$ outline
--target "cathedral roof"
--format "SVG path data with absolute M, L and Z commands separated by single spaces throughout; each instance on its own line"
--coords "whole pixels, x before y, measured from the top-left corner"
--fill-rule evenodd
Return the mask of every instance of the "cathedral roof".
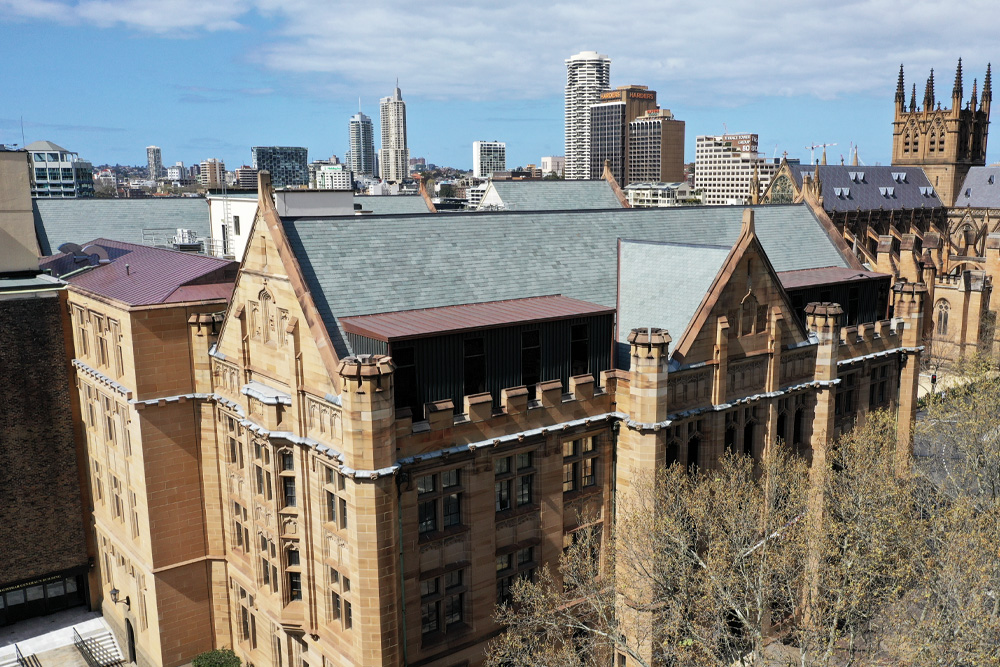
M 941 208 L 943 204 L 921 168 L 908 166 L 796 165 L 790 165 L 791 172 L 800 188 L 805 174 L 814 174 L 818 168 L 822 186 L 823 206 L 826 211 L 885 210 L 895 210 L 929 208 Z
M 956 207 L 968 206 L 976 208 L 1000 208 L 1000 165 L 977 167 L 971 168 L 957 194 L 955 203 Z
M 617 299 L 617 248 L 619 239 L 731 247 L 740 237 L 744 206 L 457 213 L 444 216 L 413 215 L 282 219 L 284 233 L 339 356 L 352 353 L 338 318 L 352 316 L 558 294 L 614 309 Z M 807 205 L 755 206 L 756 234 L 776 271 L 833 266 L 853 266 Z M 693 253 L 679 252 L 669 271 L 697 271 L 702 258 Z M 701 299 L 703 295 L 678 295 L 676 299 Z

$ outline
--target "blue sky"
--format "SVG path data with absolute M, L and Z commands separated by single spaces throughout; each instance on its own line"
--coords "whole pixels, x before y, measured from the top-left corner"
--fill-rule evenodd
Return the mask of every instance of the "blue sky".
M 1000 66 L 1000 13 L 993 2 L 971 0 L 960 4 L 890 0 L 828 3 L 728 0 L 702 3 L 617 1 L 468 3 L 352 2 L 301 0 L 0 0 L 0 62 L 4 62 L 0 114 L 0 143 L 21 143 L 21 117 L 26 141 L 49 139 L 97 163 L 144 164 L 146 145 L 160 145 L 165 165 L 221 157 L 230 169 L 250 161 L 251 145 L 307 145 L 311 159 L 345 154 L 348 120 L 359 106 L 377 122 L 377 98 L 391 93 L 397 76 L 407 105 L 410 153 L 435 163 L 470 168 L 472 140 L 506 140 L 509 166 L 538 163 L 541 156 L 563 154 L 564 58 L 590 48 L 612 57 L 611 85 L 645 84 L 657 91 L 659 103 L 686 122 L 686 160 L 693 160 L 695 136 L 724 132 L 758 132 L 761 152 L 808 159 L 810 143 L 836 142 L 827 155 L 832 163 L 857 143 L 862 162 L 888 164 L 891 148 L 892 103 L 899 63 L 906 64 L 907 88 L 916 81 L 920 98 L 928 71 L 935 67 L 938 98 L 949 107 L 957 57 L 964 57 L 966 100 L 991 59 Z M 988 162 L 1000 161 L 1000 137 L 989 143 Z

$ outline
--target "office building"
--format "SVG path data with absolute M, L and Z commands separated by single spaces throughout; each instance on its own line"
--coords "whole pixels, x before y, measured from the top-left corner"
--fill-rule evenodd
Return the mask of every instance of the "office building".
M 360 111 L 349 119 L 349 152 L 346 160 L 352 172 L 359 176 L 373 176 L 377 175 L 376 159 L 373 141 L 373 126 L 370 118 Z
M 676 183 L 684 180 L 684 148 L 685 126 L 684 121 L 677 120 L 668 109 L 653 109 L 629 122 L 627 162 L 627 179 L 629 183 L 638 181 Z
M 610 80 L 610 58 L 592 51 L 586 51 L 575 55 L 565 61 L 567 68 L 567 77 L 565 89 L 565 179 L 587 179 L 591 177 L 590 170 L 590 107 L 600 101 L 600 94 L 608 89 Z
M 182 162 L 176 162 L 175 165 L 171 166 L 166 169 L 167 180 L 174 181 L 186 180 L 190 178 L 187 170 Z
M 49 141 L 36 141 L 25 147 L 29 155 L 31 164 L 31 196 L 41 198 L 75 198 L 90 197 L 94 196 L 93 167 L 89 161 L 79 159 L 79 155 Z
M 506 142 L 490 141 L 473 141 L 473 175 L 478 178 L 490 178 L 493 173 L 506 170 Z
M 199 169 L 199 182 L 203 187 L 210 188 L 222 188 L 226 182 L 226 171 L 224 162 L 215 158 L 209 158 L 201 162 Z
M 315 172 L 315 188 L 321 190 L 353 190 L 353 176 L 351 171 L 343 164 L 329 164 L 318 166 Z
M 255 189 L 257 182 L 257 169 L 247 165 L 243 165 L 235 170 L 236 186 L 243 189 Z
M 565 157 L 559 156 L 543 156 L 541 159 L 541 169 L 543 177 L 551 175 L 562 176 L 565 170 Z
M 668 183 L 664 182 L 647 182 L 633 181 L 623 188 L 625 194 L 630 207 L 637 208 L 669 207 L 700 204 L 700 199 L 693 196 L 692 189 L 685 181 Z
M 409 176 L 409 155 L 407 142 L 406 109 L 405 103 L 401 98 L 401 92 L 397 84 L 392 96 L 380 99 L 380 107 L 381 146 L 379 156 L 379 165 L 381 177 L 387 181 L 398 183 Z
M 751 201 L 753 176 L 757 173 L 759 191 L 764 191 L 779 168 L 780 160 L 766 159 L 758 153 L 758 134 L 729 134 L 712 136 L 699 136 L 696 141 L 695 188 L 702 192 L 704 205 L 746 204 Z
M 590 166 L 589 179 L 601 178 L 607 160 L 610 171 L 618 183 L 623 186 L 632 178 L 627 173 L 627 166 L 631 121 L 656 107 L 656 92 L 650 90 L 645 86 L 621 86 L 614 90 L 601 92 L 600 102 L 590 107 Z
M 155 180 L 166 174 L 163 167 L 161 151 L 160 147 L 156 146 L 148 146 L 147 149 L 148 180 Z
M 308 171 L 308 151 L 305 147 L 256 146 L 251 148 L 252 158 L 252 167 L 259 171 L 268 170 L 272 175 L 273 182 L 275 187 L 296 187 L 307 186 L 309 182 Z

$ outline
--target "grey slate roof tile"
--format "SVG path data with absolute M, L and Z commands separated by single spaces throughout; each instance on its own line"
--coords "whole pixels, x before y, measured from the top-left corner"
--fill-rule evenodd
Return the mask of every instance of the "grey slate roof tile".
M 797 184 L 801 187 L 804 173 L 812 174 L 818 169 L 822 185 L 823 205 L 826 211 L 885 210 L 894 210 L 928 208 L 942 208 L 943 204 L 921 168 L 908 166 L 794 165 L 790 165 Z M 895 179 L 894 174 L 904 174 L 905 178 L 900 182 Z M 885 188 L 892 188 L 892 195 L 882 194 Z M 848 193 L 837 195 L 837 189 L 846 189 Z M 863 181 L 857 176 L 853 180 L 850 174 L 863 175 Z M 924 194 L 930 187 L 930 194 Z
M 531 180 L 529 181 L 492 181 L 492 185 L 509 211 L 541 211 L 545 210 L 562 211 L 584 209 L 596 209 L 621 208 L 621 204 L 608 182 L 604 180 Z
M 1000 208 L 1000 165 L 982 167 L 975 167 L 971 168 L 957 194 L 955 203 L 955 207 L 970 206 L 976 208 Z
M 383 216 L 283 219 L 286 234 L 339 356 L 351 353 L 337 317 L 557 294 L 610 307 L 616 307 L 617 239 L 731 246 L 739 237 L 744 206 L 536 212 L 464 213 L 436 216 Z M 850 266 L 808 207 L 800 204 L 755 207 L 755 227 L 760 240 L 776 271 L 833 266 Z
M 206 238 L 210 236 L 210 223 L 207 202 L 204 198 L 97 199 L 50 199 L 38 198 L 33 200 L 33 208 L 35 227 L 41 253 L 46 256 L 57 253 L 60 245 L 69 242 L 78 244 L 98 237 L 136 244 L 143 244 L 143 229 L 189 229 Z
M 361 204 L 362 210 L 371 211 L 373 215 L 407 214 L 418 213 L 426 213 L 430 212 L 422 195 L 354 195 L 354 204 Z

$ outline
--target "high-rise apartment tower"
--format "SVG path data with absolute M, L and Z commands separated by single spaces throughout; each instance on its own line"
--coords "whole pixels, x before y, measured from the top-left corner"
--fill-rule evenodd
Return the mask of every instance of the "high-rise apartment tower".
M 381 167 L 381 175 L 386 181 L 400 182 L 409 175 L 409 156 L 407 143 L 405 102 L 401 98 L 401 91 L 397 84 L 393 96 L 380 99 L 381 148 L 379 160 Z
M 611 58 L 593 51 L 586 51 L 577 54 L 566 60 L 567 74 L 565 93 L 565 156 L 566 160 L 565 179 L 586 179 L 590 177 L 590 149 L 591 145 L 590 126 L 590 107 L 600 101 L 600 94 L 609 88 Z
M 266 170 L 271 173 L 272 181 L 275 187 L 300 186 L 306 186 L 309 182 L 308 167 L 308 149 L 304 147 L 270 146 L 263 147 L 252 147 L 252 167 L 259 171 Z
M 506 162 L 505 155 L 506 147 L 504 142 L 492 141 L 473 141 L 473 174 L 479 178 L 490 178 L 494 172 L 506 170 Z
M 147 146 L 148 176 L 150 180 L 155 180 L 165 173 L 164 172 L 160 147 L 156 146 Z
M 375 153 L 373 143 L 373 131 L 371 118 L 360 111 L 350 118 L 349 135 L 350 146 L 348 163 L 355 174 L 371 176 L 375 175 Z

